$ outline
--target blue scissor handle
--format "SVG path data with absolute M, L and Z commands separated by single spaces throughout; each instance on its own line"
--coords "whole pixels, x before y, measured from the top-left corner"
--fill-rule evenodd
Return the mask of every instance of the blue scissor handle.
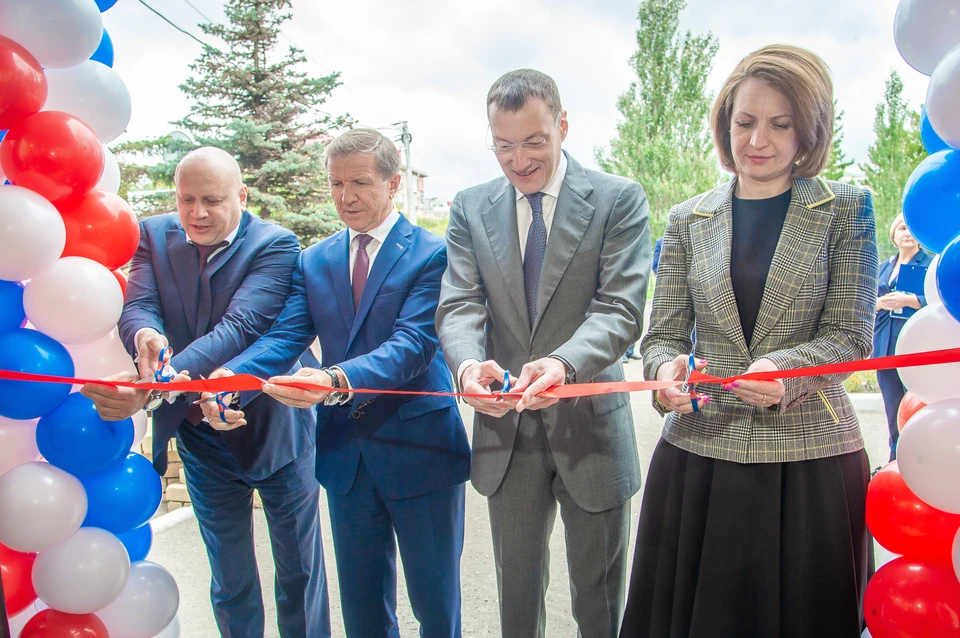
M 699 412 L 699 396 L 692 384 L 689 383 L 689 379 L 692 373 L 696 368 L 696 359 L 694 353 L 689 354 L 687 369 L 687 379 L 682 387 L 682 391 L 689 393 L 690 395 L 692 407 L 694 412 Z
M 159 369 L 155 372 L 155 382 L 160 383 L 171 382 L 175 375 L 163 374 L 163 371 L 172 356 L 173 351 L 172 347 L 168 346 L 160 351 L 158 358 L 158 362 L 160 365 Z
M 509 393 L 511 388 L 510 375 L 510 371 L 508 370 L 504 372 L 504 377 L 502 391 L 504 394 Z
M 227 392 L 220 392 L 215 395 L 215 399 L 217 404 L 221 421 L 226 422 L 225 417 L 225 412 L 228 408 L 228 405 L 224 403 L 223 399 L 233 393 Z

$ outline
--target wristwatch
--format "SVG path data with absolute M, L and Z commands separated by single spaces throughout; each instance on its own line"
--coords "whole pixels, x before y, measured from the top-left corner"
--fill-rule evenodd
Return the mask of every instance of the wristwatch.
M 323 402 L 325 406 L 333 406 L 341 404 L 347 396 L 347 393 L 336 390 L 329 393 Z M 322 368 L 321 371 L 327 374 L 331 379 L 331 387 L 337 389 L 341 388 L 339 377 L 336 371 L 326 368 Z
M 575 383 L 576 377 L 576 373 L 574 368 L 567 361 L 560 357 L 555 355 L 551 355 L 550 357 L 558 360 L 564 364 L 566 370 L 564 380 L 564 384 L 571 384 Z

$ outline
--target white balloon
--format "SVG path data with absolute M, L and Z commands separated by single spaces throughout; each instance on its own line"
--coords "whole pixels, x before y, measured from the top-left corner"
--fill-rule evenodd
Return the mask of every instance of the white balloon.
M 13 550 L 21 552 L 41 552 L 49 549 L 71 537 L 80 527 L 87 513 L 87 496 L 82 484 L 77 478 L 45 462 L 30 462 L 17 466 L 0 476 L 0 542 Z
M 907 320 L 897 341 L 896 350 L 897 355 L 960 347 L 960 324 L 950 315 L 942 304 L 934 303 L 922 308 Z M 960 363 L 919 366 L 898 369 L 899 375 L 907 389 L 919 399 L 929 405 L 948 398 L 960 397 L 960 385 L 957 381 L 960 376 Z
M 175 619 L 179 605 L 179 592 L 173 576 L 161 566 L 148 561 L 140 561 L 131 564 L 129 580 L 119 598 L 97 613 L 107 628 L 109 635 L 119 638 L 152 638 L 164 630 Z
M 102 190 L 117 194 L 121 184 L 121 175 L 119 166 L 113 153 L 103 144 L 104 168 L 96 188 Z
M 133 445 L 131 449 L 138 447 L 146 436 L 148 422 L 147 421 L 148 417 L 145 411 L 141 410 L 133 415 L 132 417 L 135 429 L 135 433 Z
M 942 303 L 938 288 L 936 281 L 936 270 L 939 264 L 940 255 L 935 255 L 925 274 L 924 287 L 924 294 L 927 304 L 938 304 Z
M 113 328 L 108 335 L 97 341 L 86 344 L 71 344 L 65 346 L 75 365 L 75 378 L 82 379 L 98 379 L 123 372 L 136 373 L 137 369 L 132 359 L 123 346 L 117 328 Z M 73 386 L 74 391 L 80 390 L 78 386 Z
M 897 458 L 901 474 L 906 484 L 916 496 L 931 506 L 942 511 L 960 514 L 960 490 L 956 489 L 960 481 L 960 399 L 949 399 L 931 404 L 920 410 L 908 421 L 901 434 L 897 446 Z
M 39 330 L 64 344 L 80 344 L 91 343 L 107 336 L 119 319 L 122 311 L 123 297 L 119 283 L 113 273 L 97 262 L 83 257 L 63 257 L 47 270 L 30 281 L 24 288 L 24 308 L 28 318 Z
M 931 75 L 938 63 L 951 48 L 960 42 L 960 14 L 956 0 L 901 0 L 896 13 L 894 25 L 894 36 L 896 45 L 901 55 L 910 66 L 925 75 Z
M 131 99 L 125 83 L 114 69 L 96 61 L 87 60 L 77 65 L 63 69 L 47 70 L 48 94 L 43 110 L 65 112 L 75 116 L 88 125 L 104 143 L 110 142 L 122 134 L 130 120 L 132 111 Z
M 24 421 L 8 419 L 0 416 L 0 476 L 13 468 L 28 462 L 36 461 L 41 457 L 37 446 L 36 437 L 37 419 Z
M 102 37 L 103 25 L 99 8 L 94 0 L 0 0 L 0 34 L 15 40 L 29 51 L 45 69 L 52 69 L 70 67 L 89 59 L 98 47 Z
M 119 597 L 127 583 L 130 573 L 130 564 L 127 552 L 121 541 L 113 534 L 102 529 L 85 526 L 64 542 L 39 554 L 34 564 L 32 575 L 33 585 L 39 597 L 51 608 L 62 612 L 76 614 L 94 613 L 104 608 Z
M 960 149 L 960 44 L 948 52 L 935 69 L 928 85 L 925 106 L 930 124 L 941 139 L 954 149 Z M 960 15 L 960 6 L 955 11 Z
M 62 217 L 53 205 L 39 194 L 22 187 L 11 185 L 0 188 L 0 280 L 21 281 L 33 278 L 52 266 L 59 258 L 65 246 L 66 233 Z
M 958 579 L 960 579 L 960 531 L 959 529 L 953 542 L 952 551 L 952 562 L 954 570 L 957 575 Z
M 180 625 L 179 616 L 176 616 L 170 624 L 162 631 L 153 638 L 179 638 L 180 634 Z

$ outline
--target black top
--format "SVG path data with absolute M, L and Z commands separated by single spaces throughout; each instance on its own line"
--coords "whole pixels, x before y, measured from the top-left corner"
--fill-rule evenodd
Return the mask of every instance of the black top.
M 751 342 L 769 270 L 780 236 L 791 198 L 792 188 L 779 195 L 763 199 L 742 199 L 734 196 L 732 203 L 732 236 L 730 273 L 743 333 L 749 348 Z

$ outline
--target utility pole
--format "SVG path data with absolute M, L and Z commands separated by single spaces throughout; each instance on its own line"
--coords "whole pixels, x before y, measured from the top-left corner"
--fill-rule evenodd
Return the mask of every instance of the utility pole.
M 408 121 L 398 123 L 402 125 L 401 142 L 403 143 L 406 167 L 405 179 L 406 189 L 406 215 L 411 224 L 417 225 L 416 202 L 416 185 L 414 184 L 410 156 L 410 144 L 412 140 L 412 136 L 408 130 Z

